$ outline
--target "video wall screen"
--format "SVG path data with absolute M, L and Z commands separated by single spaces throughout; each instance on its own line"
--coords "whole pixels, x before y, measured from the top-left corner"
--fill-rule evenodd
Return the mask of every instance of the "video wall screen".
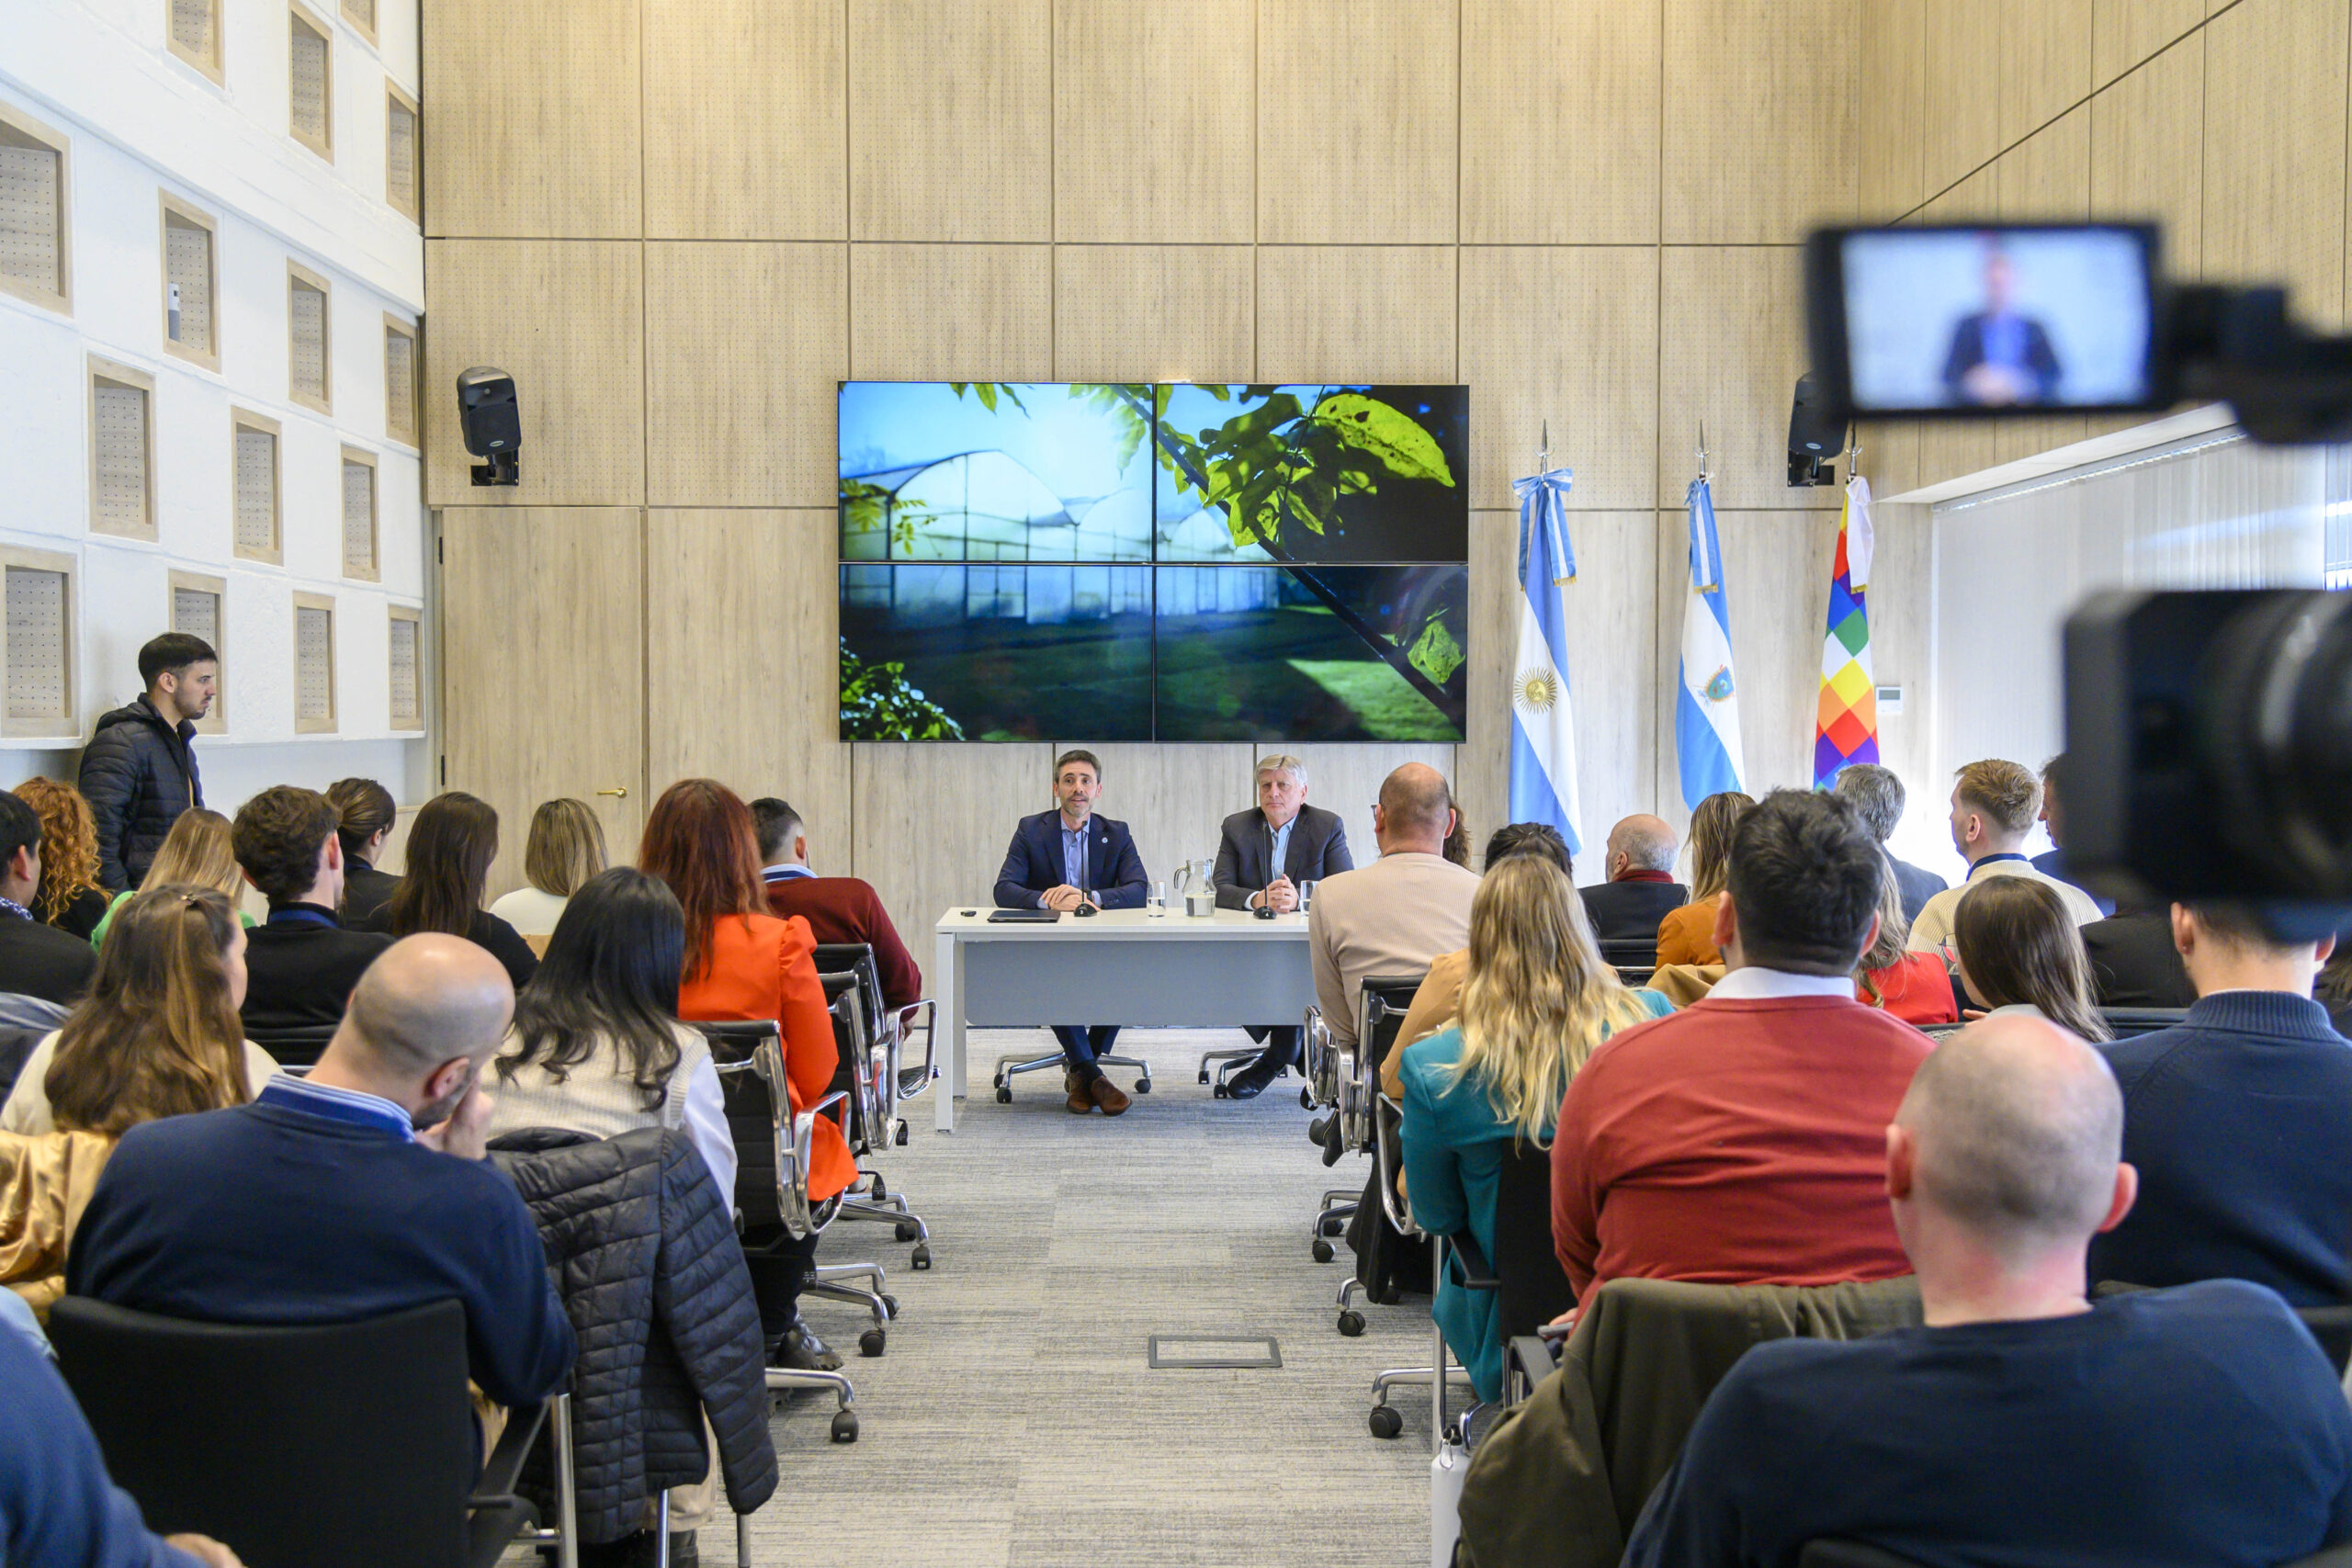
M 1464 734 L 1468 637 L 1466 389 L 1459 386 L 927 383 L 843 382 L 839 408 L 842 739 L 1022 741 L 1081 735 L 1108 741 L 1459 741 Z

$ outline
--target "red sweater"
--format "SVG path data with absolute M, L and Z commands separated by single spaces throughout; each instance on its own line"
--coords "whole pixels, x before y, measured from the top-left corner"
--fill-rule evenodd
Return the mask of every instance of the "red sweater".
M 1830 997 L 1699 1001 L 1671 1016 L 1613 1034 L 1570 1081 L 1553 1149 L 1553 1221 L 1556 1255 L 1581 1301 L 1607 1279 L 1628 1276 L 1715 1283 L 1816 1284 L 1896 1277 L 1911 1271 L 1892 1224 L 1884 1190 L 1885 1130 L 1930 1042 L 1908 1024 L 1848 998 Z
M 922 976 L 872 886 L 855 877 L 787 877 L 766 883 L 766 902 L 779 919 L 801 918 L 807 921 L 818 943 L 869 943 L 874 950 L 885 1005 L 894 1008 L 909 1005 L 922 997 Z

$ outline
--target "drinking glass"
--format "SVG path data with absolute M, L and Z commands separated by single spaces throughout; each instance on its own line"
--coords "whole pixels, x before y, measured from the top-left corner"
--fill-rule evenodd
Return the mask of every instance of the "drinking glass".
M 1145 906 L 1148 918 L 1159 919 L 1166 916 L 1167 886 L 1164 881 L 1155 881 L 1148 884 Z
M 1297 884 L 1297 901 L 1295 912 L 1302 916 L 1306 915 L 1309 912 L 1312 897 L 1317 884 L 1313 880 L 1306 880 Z

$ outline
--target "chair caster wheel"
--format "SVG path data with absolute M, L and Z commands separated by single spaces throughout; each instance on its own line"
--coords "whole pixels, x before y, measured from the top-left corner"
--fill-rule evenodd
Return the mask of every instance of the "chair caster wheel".
M 854 1411 L 844 1409 L 837 1412 L 831 1423 L 831 1437 L 832 1441 L 844 1444 L 856 1442 L 859 1430 L 857 1416 Z
M 911 1242 L 921 1238 L 921 1229 L 911 1222 L 899 1221 L 894 1228 L 895 1239 L 901 1243 Z
M 1361 1313 L 1352 1309 L 1341 1311 L 1339 1315 L 1337 1327 L 1342 1337 L 1360 1337 L 1365 1332 L 1366 1321 Z
M 1212 1094 L 1214 1099 L 1225 1099 L 1229 1098 L 1227 1087 L 1224 1082 L 1218 1081 L 1213 1088 Z
M 1312 1090 L 1303 1087 L 1298 1092 L 1298 1100 L 1302 1110 L 1311 1111 L 1315 1104 Z
M 1138 1094 L 1147 1094 L 1152 1091 L 1152 1080 L 1147 1077 L 1137 1080 L 1134 1085 L 1135 1092 Z
M 883 1201 L 888 1200 L 888 1192 L 884 1178 L 876 1173 L 873 1178 L 870 1195 L 875 1201 Z
M 932 1266 L 932 1256 L 927 1243 L 917 1244 L 910 1257 L 910 1265 L 912 1269 L 928 1271 Z
M 1204 1066 L 1198 1071 L 1197 1082 L 1203 1085 L 1210 1083 L 1210 1075 L 1208 1069 Z
M 879 1327 L 872 1327 L 864 1331 L 859 1337 L 859 1348 L 861 1355 L 867 1358 L 878 1358 L 884 1355 L 887 1346 L 887 1332 Z
M 880 1297 L 888 1317 L 894 1321 L 899 1316 L 899 1303 L 895 1295 L 885 1293 Z
M 898 1119 L 895 1123 L 893 1141 L 897 1146 L 905 1146 L 909 1144 L 910 1131 L 908 1122 L 903 1119 Z
M 1318 1236 L 1311 1244 L 1311 1255 L 1317 1263 L 1330 1263 L 1336 1254 L 1330 1241 Z
M 995 1098 L 998 1104 L 1011 1104 L 1012 1097 L 1009 1087 L 1000 1086 L 995 1092 Z
M 1377 1405 L 1369 1412 L 1368 1424 L 1372 1435 L 1381 1439 L 1394 1439 L 1401 1434 L 1403 1424 L 1402 1416 L 1396 1410 L 1385 1405 Z

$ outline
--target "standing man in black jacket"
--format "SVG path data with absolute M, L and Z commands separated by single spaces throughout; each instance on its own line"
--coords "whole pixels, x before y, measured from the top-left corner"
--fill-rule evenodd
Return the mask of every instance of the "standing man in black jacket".
M 1307 776 L 1303 760 L 1288 754 L 1261 757 L 1255 773 L 1258 807 L 1226 818 L 1212 878 L 1220 908 L 1238 909 L 1271 908 L 1279 916 L 1299 909 L 1301 885 L 1354 869 L 1341 818 L 1337 813 L 1306 804 Z M 1301 1035 L 1300 1025 L 1250 1025 L 1249 1035 L 1265 1047 L 1259 1056 L 1229 1077 L 1227 1092 L 1236 1100 L 1253 1098 L 1296 1059 Z
M 96 827 L 100 882 L 111 892 L 135 889 L 178 815 L 204 804 L 192 743 L 196 723 L 209 713 L 218 688 L 218 655 L 204 639 L 175 631 L 151 639 L 141 650 L 137 665 L 146 690 L 133 703 L 101 716 L 81 763 L 77 786 L 90 805 Z

